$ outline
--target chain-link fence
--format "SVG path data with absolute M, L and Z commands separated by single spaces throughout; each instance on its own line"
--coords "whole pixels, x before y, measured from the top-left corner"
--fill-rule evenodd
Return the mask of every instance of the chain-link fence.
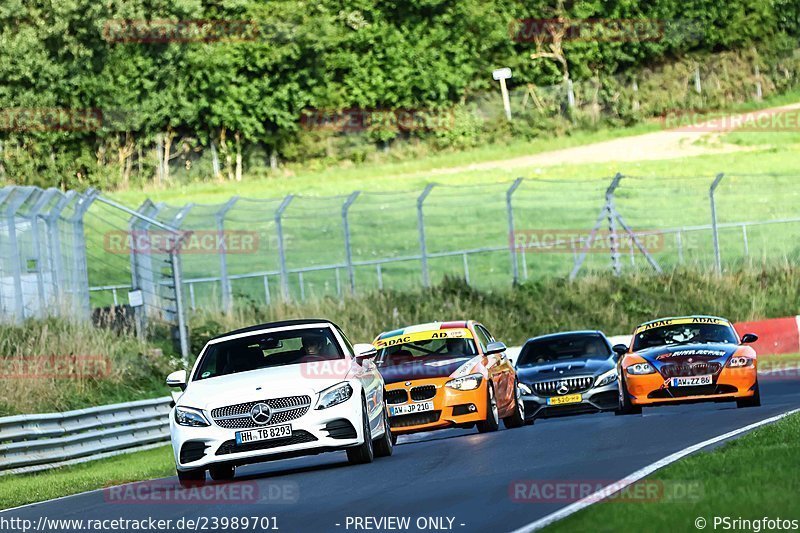
M 146 201 L 136 209 L 122 205 L 91 190 L 81 193 L 10 186 L 0 190 L 0 300 L 6 321 L 57 314 L 132 328 L 145 337 L 157 327 L 168 326 L 181 349 L 186 350 L 186 312 L 198 308 L 229 311 L 236 305 L 270 305 L 277 301 L 298 301 L 385 289 L 403 290 L 438 284 L 446 276 L 461 278 L 476 288 L 491 288 L 551 277 L 573 277 L 590 273 L 659 272 L 685 267 L 711 271 L 774 263 L 795 263 L 800 257 L 800 181 L 796 175 L 724 175 L 680 177 L 623 176 L 577 179 L 520 178 L 513 181 L 460 186 L 429 185 L 421 190 L 401 192 L 354 192 L 348 195 L 325 197 L 293 195 L 272 199 L 234 198 L 215 205 L 189 204 L 178 206 Z

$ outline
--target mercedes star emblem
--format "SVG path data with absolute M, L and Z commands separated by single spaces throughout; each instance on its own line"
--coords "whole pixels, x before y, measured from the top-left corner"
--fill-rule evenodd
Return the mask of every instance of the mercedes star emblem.
M 271 420 L 272 416 L 272 412 L 270 406 L 264 403 L 257 403 L 252 407 L 250 411 L 250 415 L 254 422 L 260 425 L 267 424 Z
M 557 390 L 558 394 L 563 395 L 569 392 L 569 388 L 567 383 L 564 381 L 560 381 L 562 382 L 559 382 Z

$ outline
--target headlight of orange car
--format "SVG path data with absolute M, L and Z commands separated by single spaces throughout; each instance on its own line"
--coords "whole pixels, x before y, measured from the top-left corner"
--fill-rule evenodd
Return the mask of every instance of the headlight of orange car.
M 753 359 L 746 357 L 732 357 L 727 365 L 731 368 L 739 368 L 751 366 L 753 365 Z
M 627 372 L 632 375 L 643 375 L 655 373 L 655 370 L 650 364 L 645 362 L 646 363 L 638 363 L 631 365 L 627 367 Z
M 482 374 L 472 374 L 466 376 L 453 379 L 447 382 L 446 386 L 450 388 L 462 391 L 473 390 L 480 386 L 482 379 Z

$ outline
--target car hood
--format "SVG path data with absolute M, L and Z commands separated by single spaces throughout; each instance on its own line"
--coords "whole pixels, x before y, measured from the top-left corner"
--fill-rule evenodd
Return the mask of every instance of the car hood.
M 533 382 L 577 376 L 597 376 L 614 368 L 615 364 L 614 358 L 610 356 L 608 359 L 597 359 L 593 358 L 579 359 L 573 359 L 568 361 L 543 363 L 532 365 L 528 365 L 517 368 L 517 374 L 521 382 Z
M 701 361 L 709 362 L 712 361 L 724 362 L 736 353 L 741 347 L 737 345 L 727 344 L 691 344 L 653 347 L 635 352 L 635 355 L 640 356 L 648 362 L 658 367 L 665 364 L 678 363 L 691 363 Z
M 249 371 L 191 382 L 177 403 L 181 405 L 204 409 L 212 409 L 218 407 L 285 396 L 308 395 L 314 400 L 317 393 L 348 378 L 351 371 L 351 360 L 338 360 L 307 363 Z
M 468 356 L 455 356 L 451 358 L 427 361 L 415 361 L 397 365 L 379 367 L 379 371 L 383 377 L 386 384 L 421 379 L 448 377 L 455 374 L 457 372 L 461 375 L 466 375 L 474 366 L 472 357 Z

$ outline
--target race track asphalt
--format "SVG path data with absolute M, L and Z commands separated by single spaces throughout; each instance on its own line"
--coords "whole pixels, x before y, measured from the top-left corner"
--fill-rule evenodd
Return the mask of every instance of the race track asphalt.
M 106 490 L 91 492 L 0 513 L 0 519 L 23 518 L 38 524 L 40 517 L 67 519 L 172 519 L 173 527 L 160 530 L 183 531 L 174 525 L 178 519 L 209 518 L 199 522 L 210 530 L 216 517 L 274 517 L 280 532 L 408 531 L 437 531 L 490 532 L 514 530 L 569 504 L 569 500 L 546 503 L 514 501 L 514 484 L 520 481 L 610 483 L 686 447 L 764 419 L 800 407 L 800 378 L 766 375 L 761 377 L 762 408 L 737 409 L 733 403 L 707 403 L 644 409 L 643 415 L 618 417 L 610 413 L 541 420 L 531 426 L 482 435 L 473 430 L 449 430 L 401 437 L 393 457 L 380 459 L 369 465 L 349 466 L 342 452 L 241 467 L 233 484 L 244 493 L 236 496 L 229 485 L 218 497 L 202 497 L 202 503 L 177 501 L 176 478 L 157 481 L 167 501 L 155 501 L 152 492 L 143 497 Z M 409 529 L 391 529 L 397 523 L 354 521 L 366 518 L 408 517 Z M 228 497 L 244 498 L 245 502 L 214 501 Z

